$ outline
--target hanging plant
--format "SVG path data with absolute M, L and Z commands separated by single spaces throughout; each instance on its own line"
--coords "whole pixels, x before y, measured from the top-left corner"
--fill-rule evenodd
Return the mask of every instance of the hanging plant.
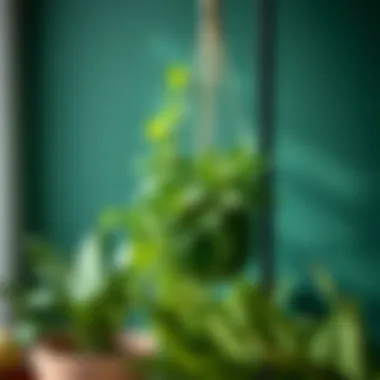
M 182 153 L 179 147 L 178 138 L 181 131 L 182 122 L 187 115 L 187 91 L 191 77 L 186 66 L 176 65 L 166 71 L 166 88 L 169 99 L 160 112 L 148 121 L 145 132 L 146 137 L 152 145 L 152 153 L 148 159 L 137 201 L 122 220 L 127 223 L 133 249 L 133 265 L 140 270 L 149 270 L 167 263 L 186 274 L 208 280 L 233 275 L 241 271 L 254 247 L 253 235 L 255 215 L 261 205 L 260 183 L 262 168 L 262 161 L 250 144 L 235 144 L 224 150 L 213 147 L 201 150 L 192 155 Z M 120 222 L 120 215 L 107 215 L 105 222 L 112 225 L 116 222 Z
M 251 136 L 238 136 L 241 140 L 231 141 L 228 147 L 223 149 L 215 144 L 214 138 L 220 124 L 216 121 L 218 95 L 225 74 L 219 12 L 219 2 L 215 0 L 199 0 L 201 18 L 199 28 L 200 43 L 199 64 L 195 75 L 183 64 L 174 64 L 165 71 L 165 101 L 162 109 L 146 122 L 145 135 L 152 148 L 143 173 L 139 196 L 132 208 L 125 212 L 108 212 L 104 217 L 103 223 L 111 229 L 120 223 L 127 226 L 133 253 L 132 266 L 139 271 L 151 274 L 160 268 L 158 272 L 163 273 L 163 267 L 179 270 L 184 274 L 204 280 L 212 280 L 235 275 L 242 270 L 248 258 L 255 251 L 255 219 L 263 201 L 261 182 L 263 167 L 261 158 L 254 149 Z M 199 107 L 195 112 L 200 119 L 188 126 L 197 141 L 193 152 L 186 154 L 180 149 L 179 139 L 184 128 L 184 121 L 194 109 L 189 108 L 189 89 L 194 83 L 197 90 L 190 102 L 200 100 Z M 237 130 L 239 122 L 229 126 L 233 131 Z

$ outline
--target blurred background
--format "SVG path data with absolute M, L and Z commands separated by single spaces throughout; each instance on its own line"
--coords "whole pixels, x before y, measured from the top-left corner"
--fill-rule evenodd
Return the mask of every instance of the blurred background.
M 22 124 L 23 164 L 24 230 L 46 237 L 56 245 L 68 249 L 89 230 L 104 207 L 130 201 L 134 195 L 137 179 L 134 168 L 135 159 L 147 150 L 142 131 L 148 112 L 160 105 L 163 90 L 162 71 L 172 62 L 190 63 L 195 59 L 197 10 L 193 0 L 126 1 L 114 0 L 36 0 L 23 5 L 20 19 L 23 118 Z M 365 0 L 277 0 L 275 82 L 275 155 L 276 171 L 275 194 L 275 257 L 276 275 L 296 278 L 305 283 L 300 291 L 301 299 L 307 292 L 306 274 L 310 263 L 318 262 L 325 266 L 347 290 L 359 296 L 368 306 L 372 339 L 380 343 L 380 328 L 376 324 L 380 317 L 380 232 L 379 175 L 380 151 L 379 104 L 376 94 L 379 83 L 379 32 L 375 1 Z M 257 6 L 252 0 L 223 0 L 223 26 L 230 57 L 239 80 L 241 107 L 252 122 L 252 129 L 257 125 Z

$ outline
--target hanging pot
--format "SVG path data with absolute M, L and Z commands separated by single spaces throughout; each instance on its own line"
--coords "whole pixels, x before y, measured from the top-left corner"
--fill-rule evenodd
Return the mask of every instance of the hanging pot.
M 181 253 L 181 265 L 188 273 L 192 273 L 196 276 L 206 279 L 214 279 L 232 276 L 240 272 L 246 263 L 250 254 L 251 248 L 250 242 L 251 220 L 249 210 L 242 209 L 226 213 L 220 216 L 219 225 L 208 228 L 201 228 L 192 232 L 192 238 L 188 245 Z

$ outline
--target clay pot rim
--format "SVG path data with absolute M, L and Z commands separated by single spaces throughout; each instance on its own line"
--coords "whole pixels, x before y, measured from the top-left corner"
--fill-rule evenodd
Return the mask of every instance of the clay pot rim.
M 82 358 L 86 360 L 95 358 L 103 360 L 107 358 L 112 359 L 116 358 L 121 355 L 115 344 L 115 350 L 111 352 L 87 352 L 80 350 L 76 347 L 75 339 L 71 334 L 61 332 L 40 338 L 29 350 L 34 354 L 41 354 L 57 358 L 71 358 L 81 360 Z
M 115 352 L 114 354 L 106 353 L 107 354 L 99 353 L 88 353 L 79 351 L 77 352 L 68 352 L 51 349 L 47 347 L 37 347 L 31 351 L 32 356 L 37 357 L 42 357 L 49 358 L 55 361 L 67 362 L 88 363 L 98 363 L 100 362 L 105 363 L 105 362 L 109 363 L 122 362 L 127 360 L 129 358 L 122 354 Z
M 79 350 L 75 348 L 75 339 L 72 334 L 60 332 L 49 336 L 43 337 L 34 344 L 29 350 L 31 353 L 47 355 L 56 358 L 82 360 L 91 360 L 95 359 L 108 360 L 123 359 L 137 357 L 146 357 L 153 356 L 157 351 L 156 341 L 150 332 L 142 331 L 126 331 L 118 334 L 115 338 L 115 349 L 111 352 L 87 352 Z M 143 346 L 138 347 L 143 341 Z

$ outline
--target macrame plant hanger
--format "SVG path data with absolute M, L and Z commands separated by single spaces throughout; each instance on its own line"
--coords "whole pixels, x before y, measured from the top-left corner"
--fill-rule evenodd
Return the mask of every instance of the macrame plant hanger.
M 274 141 L 274 67 L 275 33 L 276 0 L 257 0 L 258 48 L 257 52 L 258 102 L 258 119 L 259 149 L 269 163 L 270 169 L 263 179 L 265 190 L 268 197 L 268 201 L 262 215 L 260 266 L 262 282 L 264 290 L 270 292 L 274 285 L 274 226 L 273 216 L 274 212 L 273 177 L 272 165 Z M 217 95 L 223 80 L 230 79 L 232 67 L 227 67 L 226 51 L 223 39 L 221 17 L 221 0 L 198 0 L 199 18 L 198 35 L 199 41 L 198 70 L 200 74 L 200 118 L 197 146 L 204 150 L 212 146 L 216 127 L 217 107 Z M 246 126 L 253 130 L 253 123 L 246 123 L 242 115 L 239 98 L 240 92 L 233 94 L 227 90 L 232 95 L 229 101 L 229 106 L 234 115 L 242 118 L 231 124 L 231 128 L 242 128 L 238 132 L 244 140 L 246 134 L 251 135 L 246 141 L 252 140 L 252 134 L 248 133 Z
M 223 37 L 223 32 L 221 16 L 222 12 L 221 0 L 197 0 L 198 4 L 198 37 L 197 66 L 196 71 L 199 75 L 197 83 L 197 101 L 200 102 L 198 115 L 200 118 L 198 126 L 196 146 L 202 151 L 209 148 L 214 144 L 216 135 L 220 126 L 218 118 L 218 112 L 220 109 L 220 100 L 219 96 L 224 90 L 223 99 L 227 102 L 223 105 L 223 109 L 228 111 L 229 115 L 224 122 L 228 121 L 234 137 L 243 142 L 250 145 L 253 136 L 251 124 L 247 119 L 242 107 L 241 88 L 237 87 L 241 83 L 239 76 L 234 71 L 227 53 L 227 49 Z
M 216 106 L 218 89 L 221 82 L 224 56 L 222 45 L 222 38 L 220 16 L 220 0 L 198 0 L 199 12 L 199 25 L 198 30 L 199 36 L 199 53 L 200 93 L 201 108 L 200 106 L 199 145 L 202 150 L 207 149 L 212 143 L 216 120 Z
M 257 15 L 258 32 L 257 67 L 258 89 L 258 112 L 260 149 L 268 164 L 268 170 L 264 172 L 263 184 L 266 197 L 266 204 L 262 211 L 261 220 L 261 229 L 260 233 L 261 239 L 261 264 L 262 284 L 265 292 L 271 293 L 275 285 L 275 250 L 274 215 L 275 211 L 274 176 L 274 160 L 275 114 L 275 61 L 276 39 L 276 24 L 277 4 L 276 0 L 258 0 Z

